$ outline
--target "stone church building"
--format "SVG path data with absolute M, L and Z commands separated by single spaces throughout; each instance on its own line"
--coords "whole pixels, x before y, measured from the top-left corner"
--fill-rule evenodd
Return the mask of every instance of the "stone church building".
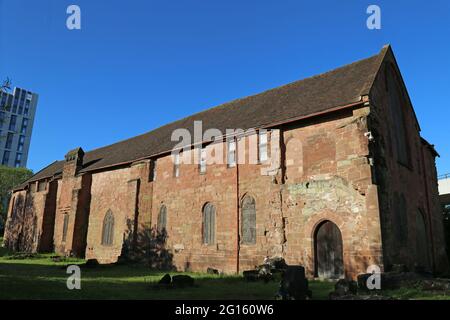
M 448 267 L 438 192 L 435 159 L 437 152 L 420 134 L 420 127 L 391 47 L 386 45 L 378 54 L 325 73 L 212 108 L 135 137 L 84 153 L 81 147 L 68 152 L 64 160 L 50 164 L 14 190 L 9 207 L 4 245 L 15 251 L 53 252 L 111 263 L 126 257 L 146 256 L 153 266 L 204 272 L 210 267 L 226 273 L 242 272 L 262 263 L 265 257 L 283 257 L 287 263 L 305 265 L 308 275 L 327 278 L 354 277 L 374 264 L 386 271 L 394 264 L 404 264 L 411 268 L 419 267 L 436 272 L 445 272 Z M 181 163 L 170 154 L 176 143 L 170 137 L 176 129 L 183 128 L 193 133 L 195 121 L 202 121 L 203 130 L 214 128 L 224 132 L 228 129 L 255 129 L 259 160 L 254 163 L 236 161 L 240 149 L 246 151 L 249 147 L 240 143 L 244 135 L 199 141 L 187 151 L 196 154 L 201 150 L 200 163 Z M 223 163 L 210 164 L 201 156 L 219 143 L 225 149 Z

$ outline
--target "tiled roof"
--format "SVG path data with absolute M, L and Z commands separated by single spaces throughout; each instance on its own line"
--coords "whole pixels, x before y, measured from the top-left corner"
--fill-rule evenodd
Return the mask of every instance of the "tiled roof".
M 384 46 L 382 50 L 376 55 L 344 66 L 322 74 L 301 80 L 251 96 L 226 103 L 163 126 L 144 134 L 87 152 L 84 157 L 81 173 L 115 165 L 129 163 L 136 160 L 170 151 L 176 142 L 171 142 L 171 133 L 178 128 L 185 128 L 193 133 L 193 121 L 202 121 L 203 130 L 210 128 L 217 128 L 223 132 L 227 129 L 239 128 L 243 129 L 267 127 L 273 124 L 322 112 L 361 101 L 361 96 L 368 95 L 376 75 L 389 46 Z M 64 161 L 57 161 L 37 173 L 25 183 L 54 176 L 62 172 Z

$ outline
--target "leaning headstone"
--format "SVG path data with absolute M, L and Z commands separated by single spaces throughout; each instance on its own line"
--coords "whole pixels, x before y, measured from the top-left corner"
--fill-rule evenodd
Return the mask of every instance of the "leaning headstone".
M 312 293 L 308 288 L 308 281 L 305 277 L 305 270 L 303 266 L 287 266 L 283 274 L 280 286 L 279 294 L 283 300 L 288 300 L 292 299 L 297 300 L 304 300 L 311 297 Z
M 169 274 L 166 274 L 159 280 L 158 284 L 163 285 L 168 285 L 170 284 L 172 280 L 170 275 Z

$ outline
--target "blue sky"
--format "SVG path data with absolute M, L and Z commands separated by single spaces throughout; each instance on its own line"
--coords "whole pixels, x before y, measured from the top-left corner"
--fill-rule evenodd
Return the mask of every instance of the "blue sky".
M 78 146 L 88 150 L 140 134 L 179 118 L 218 104 L 310 76 L 377 53 L 386 42 L 392 45 L 422 128 L 422 136 L 435 145 L 441 156 L 437 161 L 439 174 L 450 172 L 449 105 L 447 94 L 450 87 L 450 1 L 340 1 L 188 0 L 131 0 L 127 1 L 111 0 L 0 0 L 0 76 L 12 78 L 13 84 L 39 93 L 40 97 L 27 166 L 36 171 L 54 160 L 61 159 L 68 150 Z M 380 5 L 382 14 L 382 30 L 369 30 L 366 26 L 366 9 L 371 4 Z M 66 9 L 72 3 L 81 7 L 82 29 L 69 31 L 66 27 Z

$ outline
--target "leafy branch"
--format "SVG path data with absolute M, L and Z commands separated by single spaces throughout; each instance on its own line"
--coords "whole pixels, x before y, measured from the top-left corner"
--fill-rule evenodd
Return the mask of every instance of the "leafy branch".
M 11 90 L 11 82 L 10 78 L 6 78 L 0 86 L 0 92 L 5 92 Z

